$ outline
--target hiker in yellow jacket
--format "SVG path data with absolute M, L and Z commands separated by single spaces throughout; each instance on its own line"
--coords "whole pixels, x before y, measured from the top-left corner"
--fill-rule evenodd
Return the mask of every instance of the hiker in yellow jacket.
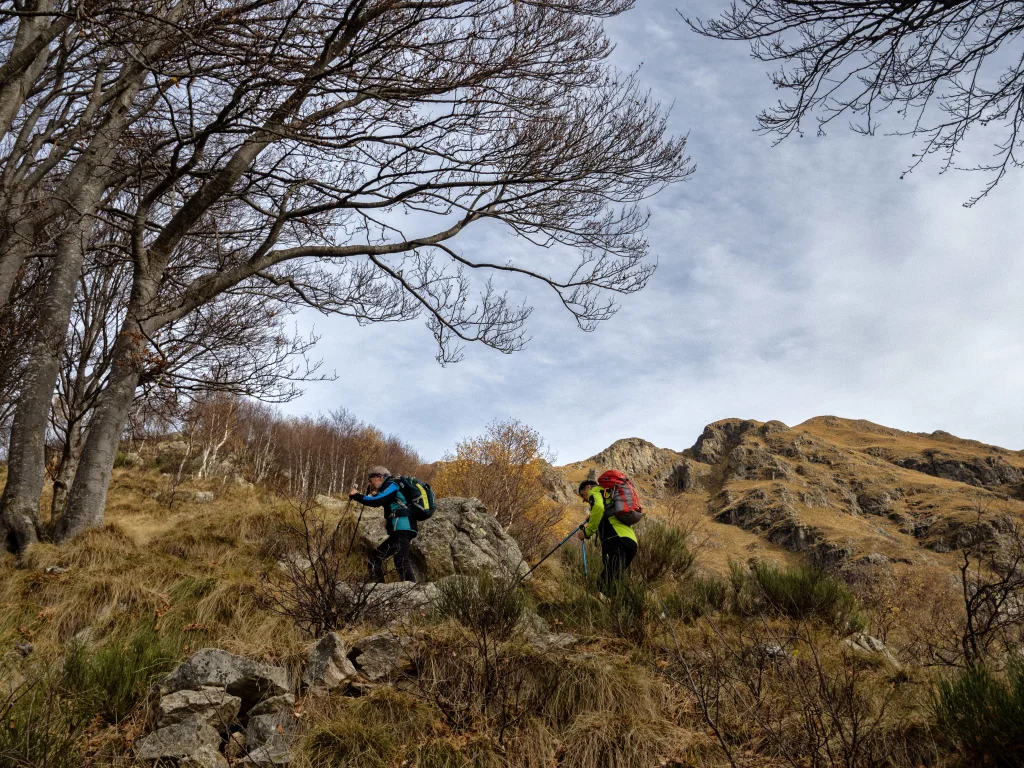
M 578 493 L 581 499 L 590 505 L 590 516 L 588 521 L 580 532 L 579 539 L 589 538 L 597 533 L 601 542 L 603 570 L 601 581 L 601 592 L 607 595 L 616 581 L 622 577 L 637 553 L 637 538 L 631 527 L 619 521 L 614 514 L 606 512 L 604 491 L 595 480 L 588 479 L 579 484 Z

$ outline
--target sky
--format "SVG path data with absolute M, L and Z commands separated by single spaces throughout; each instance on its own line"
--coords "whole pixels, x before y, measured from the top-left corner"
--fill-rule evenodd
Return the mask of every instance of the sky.
M 527 349 L 508 356 L 480 346 L 467 347 L 464 361 L 443 368 L 436 363 L 432 337 L 422 321 L 359 328 L 353 321 L 305 312 L 296 317 L 300 329 L 321 335 L 316 354 L 337 380 L 306 384 L 303 396 L 283 407 L 291 414 L 313 414 L 341 407 L 412 444 L 428 460 L 437 460 L 460 439 L 482 433 L 490 421 L 516 418 L 538 430 L 560 464 L 588 458 L 619 438 L 636 436 L 678 451 L 692 445 L 706 424 L 728 417 L 782 421 L 792 426 L 820 414 L 859 418 L 914 432 L 939 430 L 1014 449 L 1024 449 L 1024 215 L 1024 170 L 1005 179 L 990 196 L 971 209 L 961 205 L 981 189 L 984 179 L 968 172 L 942 172 L 937 158 L 900 180 L 919 144 L 913 139 L 880 135 L 865 137 L 836 125 L 825 138 L 809 134 L 773 145 L 773 138 L 756 133 L 756 114 L 776 99 L 763 63 L 752 60 L 745 44 L 707 40 L 692 33 L 676 12 L 709 17 L 725 3 L 653 0 L 608 23 L 617 68 L 639 71 L 641 83 L 671 108 L 671 131 L 686 135 L 696 174 L 651 198 L 648 238 L 660 266 L 645 291 L 622 299 L 619 313 L 590 334 L 578 330 L 571 316 L 536 287 L 526 295 L 535 306 Z M 459 248 L 496 259 L 523 247 L 522 242 L 497 230 L 460 234 Z

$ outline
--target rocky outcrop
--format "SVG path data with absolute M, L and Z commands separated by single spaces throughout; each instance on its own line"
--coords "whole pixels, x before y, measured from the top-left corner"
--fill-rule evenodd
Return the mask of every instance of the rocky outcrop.
M 576 494 L 577 485 L 573 483 L 559 471 L 542 459 L 540 482 L 550 498 L 557 503 L 565 505 L 577 503 L 579 500 Z
M 705 489 L 709 484 L 714 470 L 705 464 L 687 459 L 683 459 L 670 467 L 663 470 L 656 475 L 655 479 L 671 492 L 691 492 Z
M 1011 486 L 1024 481 L 1024 470 L 1009 463 L 999 456 L 975 457 L 968 459 L 959 459 L 939 451 L 925 451 L 920 456 L 886 457 L 893 463 L 901 467 L 944 479 L 960 482 L 977 487 L 996 488 L 1003 486 Z
M 694 459 L 705 464 L 720 464 L 730 452 L 739 445 L 746 433 L 766 425 L 754 421 L 735 419 L 727 419 L 707 425 L 702 433 L 690 451 Z M 768 422 L 772 424 L 780 425 L 785 428 L 780 422 Z
M 430 519 L 419 524 L 419 533 L 411 545 L 413 566 L 418 581 L 434 581 L 450 575 L 471 575 L 480 573 L 507 574 L 524 573 L 527 569 L 520 550 L 514 539 L 506 533 L 496 519 L 488 513 L 483 503 L 476 499 L 454 497 L 438 499 L 436 510 Z M 367 509 L 358 528 L 360 541 L 365 549 L 375 548 L 387 537 L 383 518 L 378 510 Z
M 337 586 L 337 593 L 340 601 L 349 607 L 349 613 L 353 618 L 381 625 L 418 616 L 422 618 L 426 616 L 432 603 L 436 601 L 438 594 L 436 583 L 430 582 L 420 583 L 396 582 L 383 584 L 369 583 L 342 583 Z
M 638 475 L 653 474 L 666 465 L 671 465 L 679 460 L 680 455 L 672 450 L 660 448 L 640 438 L 626 438 L 618 440 L 603 451 L 587 460 L 605 468 L 615 468 L 629 475 Z

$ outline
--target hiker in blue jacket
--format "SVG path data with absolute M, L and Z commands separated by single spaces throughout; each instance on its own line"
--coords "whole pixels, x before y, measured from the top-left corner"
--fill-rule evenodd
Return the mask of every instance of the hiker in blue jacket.
M 368 565 L 371 576 L 379 583 L 384 583 L 384 562 L 393 556 L 396 569 L 404 581 L 415 582 L 410 555 L 410 542 L 417 534 L 417 522 L 411 515 L 405 498 L 387 468 L 378 465 L 369 471 L 370 494 L 359 493 L 357 488 L 352 488 L 348 498 L 369 507 L 383 507 L 388 537 L 368 556 Z

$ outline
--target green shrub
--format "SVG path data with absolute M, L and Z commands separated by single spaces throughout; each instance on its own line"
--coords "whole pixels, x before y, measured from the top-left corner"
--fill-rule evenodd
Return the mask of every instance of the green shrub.
M 812 565 L 786 569 L 762 562 L 756 562 L 751 566 L 750 576 L 761 606 L 771 612 L 778 613 L 798 620 L 815 619 L 839 628 L 861 626 L 862 620 L 857 613 L 856 599 L 846 584 L 836 577 Z
M 691 569 L 695 561 L 695 555 L 690 547 L 690 537 L 688 532 L 661 520 L 649 519 L 636 529 L 638 534 L 638 547 L 637 554 L 630 568 L 631 575 L 649 584 L 654 584 L 666 578 L 679 579 L 684 577 Z
M 646 583 L 624 578 L 614 582 L 606 594 L 607 600 L 601 604 L 603 622 L 606 629 L 621 637 L 629 639 L 641 645 L 649 636 L 654 614 Z
M 97 648 L 79 645 L 73 647 L 67 652 L 59 682 L 59 689 L 68 696 L 79 710 L 90 717 L 100 716 L 107 722 L 116 724 L 124 720 L 145 697 L 152 680 L 168 671 L 181 654 L 181 639 L 173 636 L 159 636 L 148 624 L 126 641 L 113 640 Z
M 513 577 L 501 578 L 485 573 L 477 577 L 455 576 L 438 582 L 438 596 L 434 608 L 436 616 L 456 620 L 484 642 L 506 640 L 515 632 L 526 609 L 526 599 L 517 580 Z
M 664 596 L 663 603 L 666 614 L 670 617 L 690 621 L 711 613 L 724 611 L 728 601 L 730 588 L 726 582 L 714 576 L 693 575 Z
M 962 753 L 977 758 L 979 763 L 1008 768 L 1024 764 L 1024 662 L 1017 660 L 1009 665 L 1004 679 L 1000 679 L 984 667 L 976 666 L 965 669 L 951 679 L 940 681 L 934 696 L 932 706 L 938 732 Z
M 55 693 L 60 684 L 60 672 L 53 670 L 43 670 L 37 675 L 8 691 L 5 685 L 0 698 L 0 765 L 54 768 L 80 768 L 85 762 L 80 748 L 86 728 L 93 718 L 73 702 Z M 6 670 L 0 670 L 0 679 L 13 677 L 5 674 Z

